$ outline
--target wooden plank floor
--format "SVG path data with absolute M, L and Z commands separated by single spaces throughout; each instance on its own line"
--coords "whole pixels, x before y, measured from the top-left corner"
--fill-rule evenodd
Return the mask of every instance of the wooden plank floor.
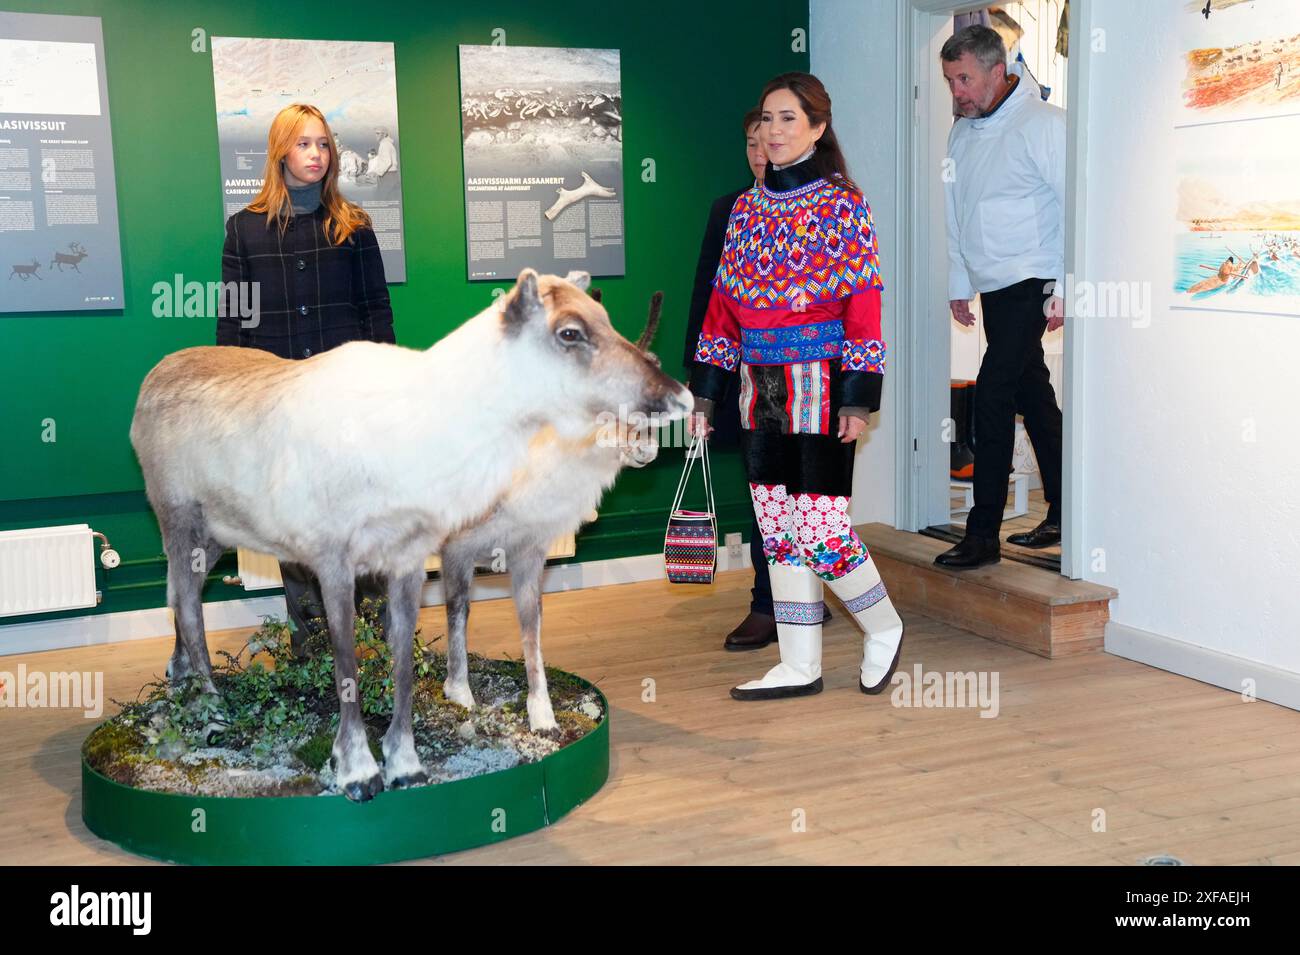
M 983 719 L 976 708 L 897 708 L 888 695 L 868 698 L 856 690 L 860 637 L 841 609 L 826 630 L 825 693 L 809 699 L 742 704 L 728 698 L 731 685 L 760 675 L 776 658 L 775 647 L 756 653 L 723 653 L 720 641 L 748 607 L 747 573 L 723 574 L 715 587 L 675 587 L 655 581 L 545 597 L 546 661 L 598 681 L 612 703 L 612 778 L 594 799 L 551 828 L 495 846 L 428 860 L 437 864 L 524 863 L 1133 864 L 1150 855 L 1170 852 L 1188 863 L 1300 863 L 1300 714 L 1102 653 L 1049 661 L 921 617 L 909 616 L 902 668 L 922 662 L 926 671 L 994 671 L 999 675 L 1000 713 Z M 140 861 L 87 833 L 80 819 L 78 748 L 92 724 L 77 711 L 0 709 L 0 863 L 130 864 Z M 106 696 L 124 699 L 164 666 L 169 638 L 0 659 L 0 670 L 104 670 Z M 519 654 L 512 609 L 505 600 L 477 604 L 471 622 L 471 649 L 490 654 Z M 425 638 L 444 633 L 442 608 L 428 608 L 421 617 Z M 214 634 L 211 645 L 233 648 L 248 631 Z M 655 702 L 642 702 L 645 680 L 654 680 Z M 1093 832 L 1096 811 L 1105 813 L 1105 832 Z

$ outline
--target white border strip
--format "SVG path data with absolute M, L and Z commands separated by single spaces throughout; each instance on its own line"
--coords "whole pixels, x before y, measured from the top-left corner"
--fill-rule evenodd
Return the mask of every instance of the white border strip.
M 174 636 L 171 610 L 165 607 L 0 626 L 0 656 L 112 644 L 125 641 Z M 543 592 L 550 593 L 653 580 L 664 577 L 663 553 L 548 566 L 543 574 Z M 282 594 L 204 603 L 204 621 L 207 632 L 258 626 L 263 616 L 285 617 L 285 604 Z M 474 600 L 486 600 L 511 597 L 510 579 L 506 573 L 475 577 Z M 741 545 L 739 558 L 730 558 L 726 547 L 719 547 L 718 572 L 750 567 L 748 541 Z M 422 593 L 422 606 L 436 606 L 444 603 L 441 580 L 427 582 Z
M 1105 625 L 1104 645 L 1106 652 L 1184 676 L 1240 694 L 1245 689 L 1245 680 L 1253 680 L 1255 697 L 1300 711 L 1300 674 L 1188 643 L 1111 621 Z

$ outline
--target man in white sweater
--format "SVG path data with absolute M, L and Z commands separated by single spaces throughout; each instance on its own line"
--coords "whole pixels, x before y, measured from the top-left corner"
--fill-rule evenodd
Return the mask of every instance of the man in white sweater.
M 941 47 L 941 65 L 959 115 L 950 133 L 945 174 L 950 306 L 954 320 L 968 327 L 975 322 L 969 303 L 976 293 L 980 294 L 987 345 L 975 388 L 975 500 L 962 542 L 936 558 L 935 564 L 963 570 L 1000 560 L 1000 527 L 1008 491 L 1016 413 L 1022 414 L 1038 461 L 1048 507 L 1047 519 L 1030 532 L 1009 536 L 1009 543 L 1038 548 L 1060 543 L 1062 418 L 1044 361 L 1041 335 L 1063 324 L 1064 252 L 1065 112 L 1042 101 L 1039 87 L 1018 62 L 1008 68 L 1006 48 L 996 31 L 975 24 L 958 32 Z

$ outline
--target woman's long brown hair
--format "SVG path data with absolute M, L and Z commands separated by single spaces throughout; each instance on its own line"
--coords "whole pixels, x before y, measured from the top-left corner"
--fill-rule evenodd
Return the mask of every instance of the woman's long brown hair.
M 821 81 L 814 75 L 802 72 L 787 72 L 774 77 L 764 86 L 758 102 L 760 111 L 769 94 L 778 89 L 787 89 L 796 96 L 811 126 L 826 123 L 824 134 L 816 141 L 812 161 L 820 176 L 862 198 L 862 191 L 848 174 L 847 164 L 832 125 L 831 99 Z
M 297 140 L 302 127 L 311 118 L 319 119 L 329 144 L 329 163 L 322 183 L 321 204 L 325 211 L 324 228 L 326 237 L 335 245 L 343 244 L 358 228 L 371 226 L 371 219 L 365 211 L 342 196 L 338 187 L 339 160 L 335 138 L 323 114 L 314 105 L 294 104 L 283 109 L 277 114 L 270 127 L 263 187 L 248 208 L 251 212 L 266 213 L 268 228 L 274 220 L 282 234 L 292 213 L 292 203 L 283 174 L 283 161 Z

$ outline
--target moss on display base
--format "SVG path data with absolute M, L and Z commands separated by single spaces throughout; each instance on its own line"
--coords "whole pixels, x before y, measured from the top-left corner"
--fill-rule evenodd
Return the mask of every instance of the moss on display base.
M 527 730 L 526 681 L 521 662 L 470 657 L 470 681 L 479 705 L 471 712 L 442 696 L 446 657 L 416 640 L 415 729 L 418 753 L 432 780 L 428 785 L 381 793 L 371 802 L 356 804 L 337 792 L 327 760 L 337 717 L 328 647 L 320 637 L 308 642 L 313 655 L 299 660 L 290 652 L 287 626 L 271 621 L 212 673 L 220 697 L 205 696 L 195 682 L 175 689 L 156 683 L 91 733 L 82 749 L 82 816 L 90 831 L 138 855 L 190 864 L 367 864 L 425 857 L 497 842 L 551 824 L 596 793 L 609 775 L 608 703 L 598 689 L 577 676 L 547 668 L 559 731 L 535 734 Z M 358 618 L 359 691 L 369 734 L 377 742 L 390 712 L 387 648 L 369 615 Z

